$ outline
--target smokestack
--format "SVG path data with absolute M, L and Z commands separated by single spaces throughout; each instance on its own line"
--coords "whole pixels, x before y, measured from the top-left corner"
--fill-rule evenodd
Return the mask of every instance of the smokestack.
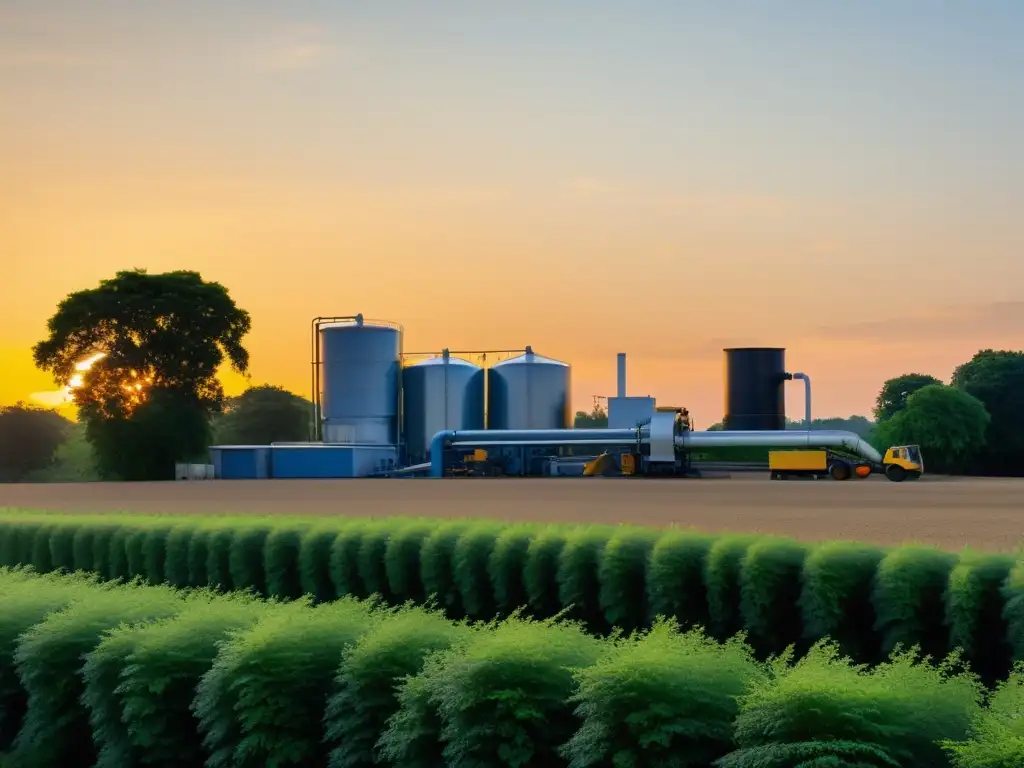
M 617 358 L 617 396 L 621 398 L 626 397 L 626 353 L 618 353 Z

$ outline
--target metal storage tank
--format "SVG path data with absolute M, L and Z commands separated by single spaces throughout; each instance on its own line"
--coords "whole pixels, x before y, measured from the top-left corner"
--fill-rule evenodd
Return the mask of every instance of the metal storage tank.
M 487 382 L 488 386 L 488 429 L 563 429 L 572 427 L 571 396 L 571 368 L 569 364 L 535 354 L 528 346 L 525 354 L 497 363 L 488 370 Z
M 403 402 L 403 431 L 408 464 L 422 463 L 428 461 L 430 441 L 437 432 L 444 430 L 479 430 L 484 428 L 484 369 L 463 359 L 451 357 L 446 350 L 442 356 L 417 362 L 404 368 L 402 374 Z
M 784 383 L 786 378 L 785 348 L 733 348 L 724 350 L 725 358 L 725 415 L 723 423 L 724 430 L 785 430 L 785 400 Z
M 398 441 L 398 421 L 401 333 L 399 326 L 365 323 L 360 316 L 352 323 L 327 324 L 320 327 L 321 362 L 321 411 L 323 422 L 323 441 L 329 443 L 354 443 L 384 445 L 395 445 Z

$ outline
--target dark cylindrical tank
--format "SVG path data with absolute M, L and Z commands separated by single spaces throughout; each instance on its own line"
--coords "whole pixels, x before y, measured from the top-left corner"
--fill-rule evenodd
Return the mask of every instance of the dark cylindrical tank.
M 488 429 L 553 429 L 572 428 L 571 397 L 571 367 L 566 363 L 537 355 L 528 346 L 525 354 L 497 363 L 489 369 L 487 379 Z
M 320 331 L 322 369 L 321 373 L 323 433 L 324 442 L 379 444 L 395 444 L 397 439 L 400 362 L 400 328 L 391 326 L 358 322 L 353 324 L 324 325 Z
M 785 359 L 785 348 L 733 348 L 724 350 L 725 358 L 725 415 L 723 423 L 724 430 L 785 430 L 785 402 L 784 383 L 786 378 Z
M 476 364 L 446 355 L 441 357 L 424 360 L 405 367 L 402 374 L 403 392 L 403 429 L 408 465 L 429 461 L 429 448 L 431 440 L 436 433 L 443 430 L 479 430 L 484 428 L 484 370 Z

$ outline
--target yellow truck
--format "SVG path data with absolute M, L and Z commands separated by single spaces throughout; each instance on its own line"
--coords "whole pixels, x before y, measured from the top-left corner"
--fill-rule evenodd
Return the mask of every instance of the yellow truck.
M 853 478 L 865 478 L 874 472 L 882 472 L 890 481 L 899 482 L 909 479 L 917 479 L 923 474 L 924 466 L 919 445 L 893 446 L 887 449 L 880 464 L 853 458 L 824 449 L 769 451 L 769 468 L 771 479 L 778 480 L 797 478 L 847 480 Z

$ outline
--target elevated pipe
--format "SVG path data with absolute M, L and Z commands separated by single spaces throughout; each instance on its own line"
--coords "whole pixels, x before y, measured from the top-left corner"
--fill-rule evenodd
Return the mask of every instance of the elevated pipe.
M 810 430 L 812 425 L 811 390 L 811 382 L 809 376 L 801 372 L 789 374 L 792 380 L 801 380 L 804 382 L 805 398 L 805 428 Z
M 638 443 L 649 444 L 650 436 L 648 427 L 625 429 L 603 429 L 587 430 L 565 429 L 543 430 L 476 430 L 466 431 L 446 430 L 436 433 L 430 444 L 430 477 L 443 478 L 445 448 L 454 446 L 475 447 L 504 445 L 515 446 L 550 445 L 555 446 L 590 445 L 628 445 Z M 855 433 L 835 430 L 773 430 L 769 431 L 702 431 L 688 432 L 675 436 L 674 444 L 682 449 L 725 447 L 759 447 L 842 448 L 874 463 L 881 463 L 882 457 L 874 448 Z

